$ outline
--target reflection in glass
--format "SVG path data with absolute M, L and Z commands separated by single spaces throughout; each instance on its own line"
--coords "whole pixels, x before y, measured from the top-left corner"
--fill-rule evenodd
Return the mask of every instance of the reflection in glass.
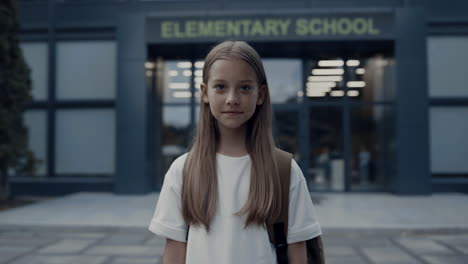
M 164 176 L 172 162 L 178 157 L 186 152 L 190 143 L 190 110 L 189 106 L 163 106 L 163 132 L 162 153 L 163 157 L 162 168 L 162 175 Z M 162 178 L 161 185 L 163 181 L 163 176 Z
M 361 88 L 354 88 L 353 90 L 360 91 L 360 95 L 354 98 L 367 102 L 376 101 L 394 101 L 396 93 L 395 74 L 395 63 L 393 59 L 387 58 L 380 56 L 375 56 L 366 60 L 360 71 L 364 74 L 360 74 L 356 71 L 349 75 L 352 80 L 359 80 L 365 82 L 365 86 Z
M 271 99 L 272 103 L 282 103 L 297 102 L 298 92 L 302 90 L 302 61 L 299 59 L 263 59 L 263 62 L 268 82 Z
M 46 112 L 41 110 L 28 110 L 24 115 L 24 123 L 28 131 L 28 142 L 30 150 L 35 154 L 36 158 L 40 160 L 40 163 L 38 164 L 36 174 L 39 175 L 46 175 L 47 159 L 47 146 L 46 142 L 47 134 L 47 119 Z
M 273 134 L 279 148 L 283 150 L 293 154 L 296 159 L 299 157 L 298 140 L 298 122 L 297 113 L 293 112 L 275 111 L 273 126 Z
M 344 84 L 344 69 L 345 61 L 340 58 L 334 58 L 330 59 L 310 61 L 308 72 L 305 85 L 306 89 L 305 95 L 309 100 L 318 101 L 342 100 L 345 90 L 343 86 Z
M 163 93 L 164 103 L 190 103 L 191 91 L 192 65 L 191 61 L 181 60 L 169 60 L 164 62 L 163 87 L 162 91 Z
M 32 95 L 34 100 L 47 100 L 48 75 L 47 77 L 48 61 L 48 47 L 47 43 L 21 43 L 20 46 L 22 50 L 25 60 L 31 70 L 32 91 Z
M 370 187 L 376 187 L 383 186 L 389 174 L 393 172 L 395 164 L 395 156 L 394 111 L 392 107 L 388 106 L 382 106 L 373 105 L 369 106 L 361 106 L 353 108 L 351 112 L 351 143 L 350 168 L 351 186 L 352 190 L 367 189 Z
M 468 52 L 466 52 L 468 45 L 468 36 L 460 34 L 459 36 L 431 36 L 427 38 L 428 77 L 429 93 L 430 97 L 468 97 L 468 90 L 466 85 L 468 73 Z
M 57 43 L 57 81 L 57 99 L 115 99 L 116 90 L 117 52 L 117 46 L 115 41 L 90 41 L 68 42 L 62 41 Z
M 442 175 L 456 174 L 463 175 L 467 175 L 468 171 L 468 141 L 467 137 L 468 133 L 468 107 L 456 107 L 451 106 L 447 107 L 430 107 L 430 137 L 431 171 L 432 173 Z
M 55 167 L 57 174 L 87 174 L 92 175 L 101 174 L 105 177 L 115 172 L 115 136 L 116 132 L 115 115 L 115 110 L 94 109 L 80 110 L 60 110 L 57 112 L 56 135 L 56 143 L 55 147 L 56 159 Z
M 345 60 L 341 58 L 337 58 L 325 60 L 316 60 L 310 62 L 309 74 L 305 82 L 306 91 L 305 95 L 309 100 L 318 101 L 334 101 L 341 100 L 345 95 L 354 101 L 388 101 L 394 99 L 395 93 L 394 63 L 393 59 L 385 58 L 381 56 L 375 56 L 367 59 L 351 59 Z
M 307 172 L 309 185 L 309 190 L 326 190 L 343 191 L 345 187 L 345 181 L 344 177 L 345 173 L 343 150 L 343 143 L 342 112 L 341 107 L 326 106 L 328 107 L 311 107 L 310 112 L 309 125 L 310 129 L 309 168 Z

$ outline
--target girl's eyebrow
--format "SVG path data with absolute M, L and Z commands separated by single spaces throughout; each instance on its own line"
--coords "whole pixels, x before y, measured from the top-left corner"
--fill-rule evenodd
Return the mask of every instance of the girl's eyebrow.
M 249 79 L 247 80 L 241 80 L 238 82 L 248 82 L 252 83 L 254 81 Z M 221 79 L 215 79 L 214 82 L 225 82 L 225 80 Z

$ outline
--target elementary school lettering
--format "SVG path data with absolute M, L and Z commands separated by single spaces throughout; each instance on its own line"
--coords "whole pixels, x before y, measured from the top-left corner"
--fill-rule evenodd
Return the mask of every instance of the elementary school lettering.
M 161 38 L 166 39 L 173 39 L 209 37 L 269 37 L 292 36 L 321 36 L 338 35 L 345 36 L 352 35 L 363 36 L 361 35 L 375 36 L 380 34 L 380 29 L 375 26 L 373 18 L 359 17 L 342 17 L 338 18 L 324 18 L 270 19 L 236 19 L 228 20 L 224 19 L 204 20 L 170 21 L 161 21 L 160 26 Z

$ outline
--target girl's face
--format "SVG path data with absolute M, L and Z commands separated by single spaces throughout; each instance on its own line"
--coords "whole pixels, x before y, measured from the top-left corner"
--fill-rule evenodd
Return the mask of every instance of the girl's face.
M 259 87 L 257 78 L 255 72 L 249 64 L 241 60 L 235 59 L 219 59 L 212 64 L 209 73 L 208 84 L 201 83 L 202 96 L 203 102 L 209 104 L 210 108 L 212 114 L 218 122 L 219 129 L 222 131 L 226 129 L 235 129 L 242 128 L 254 113 L 257 105 L 261 105 L 264 99 L 266 87 L 265 85 Z

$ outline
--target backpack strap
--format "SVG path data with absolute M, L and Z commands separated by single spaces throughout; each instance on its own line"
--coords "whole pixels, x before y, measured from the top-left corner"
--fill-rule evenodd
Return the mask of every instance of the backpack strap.
M 289 194 L 290 178 L 292 154 L 279 149 L 275 148 L 274 152 L 274 156 L 277 166 L 278 173 L 280 178 L 281 190 L 281 195 L 282 197 L 281 202 L 282 210 L 280 215 L 278 219 L 273 223 L 266 223 L 266 225 L 270 241 L 275 246 L 278 264 L 284 264 L 288 263 L 287 248 L 288 221 L 289 199 Z

